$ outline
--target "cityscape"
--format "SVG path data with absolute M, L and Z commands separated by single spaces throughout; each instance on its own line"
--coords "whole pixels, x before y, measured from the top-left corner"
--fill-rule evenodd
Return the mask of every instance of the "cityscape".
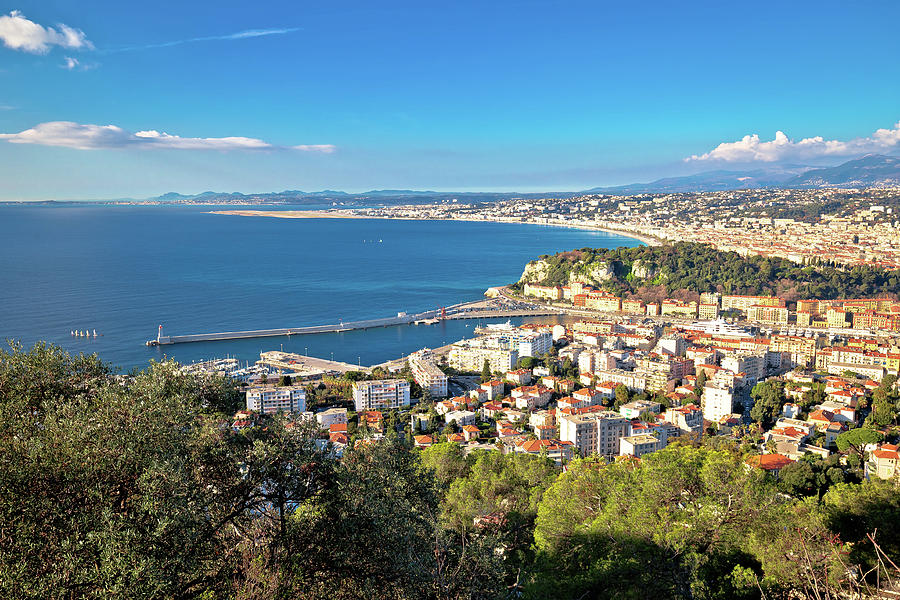
M 762 3 L 457 2 L 209 3 L 28 2 L 0 9 L 0 445 L 0 599 L 339 600 L 884 600 L 900 597 L 900 51 L 897 3 Z

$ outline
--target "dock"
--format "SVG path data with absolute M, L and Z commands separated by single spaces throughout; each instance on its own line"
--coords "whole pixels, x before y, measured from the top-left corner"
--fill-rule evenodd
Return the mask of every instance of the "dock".
M 394 317 L 365 320 L 341 322 L 334 324 L 284 328 L 190 334 L 186 335 L 162 335 L 162 325 L 157 338 L 146 341 L 146 346 L 156 346 L 195 342 L 214 341 L 328 333 L 336 333 L 382 327 L 422 323 L 431 324 L 444 320 L 505 318 L 533 316 L 545 316 L 562 314 L 562 310 L 547 307 L 535 306 L 531 308 L 505 308 L 495 300 L 478 300 L 414 314 L 399 313 Z

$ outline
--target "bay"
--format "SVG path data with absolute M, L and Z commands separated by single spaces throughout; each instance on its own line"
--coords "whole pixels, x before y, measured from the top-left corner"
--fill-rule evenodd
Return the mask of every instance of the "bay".
M 28 346 L 40 340 L 59 345 L 71 352 L 97 353 L 102 359 L 127 370 L 167 356 L 186 363 L 228 355 L 253 362 L 261 350 L 281 349 L 365 365 L 393 359 L 425 346 L 435 347 L 472 335 L 473 322 L 453 321 L 430 326 L 412 325 L 341 333 L 145 347 L 161 323 L 170 335 L 325 324 L 391 316 L 401 311 L 412 313 L 480 298 L 487 287 L 515 282 L 527 262 L 537 256 L 575 248 L 641 245 L 639 241 L 598 231 L 513 223 L 360 219 L 283 219 L 209 214 L 216 206 L 155 206 L 75 204 L 58 206 L 0 205 L 0 339 L 15 339 Z M 70 330 L 96 330 L 101 338 L 72 338 Z

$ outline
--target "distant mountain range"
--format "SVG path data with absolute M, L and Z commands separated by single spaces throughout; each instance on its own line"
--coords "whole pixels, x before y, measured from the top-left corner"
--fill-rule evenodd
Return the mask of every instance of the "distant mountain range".
M 582 191 L 526 193 L 508 192 L 443 192 L 416 190 L 374 190 L 358 193 L 330 190 L 310 192 L 295 190 L 251 194 L 209 191 L 193 195 L 171 192 L 142 200 L 126 198 L 106 202 L 147 202 L 251 205 L 258 204 L 322 205 L 327 204 L 356 206 L 408 204 L 424 204 L 455 201 L 468 204 L 489 203 L 516 198 L 569 198 L 586 194 L 604 194 L 627 195 L 646 193 L 667 193 L 700 192 L 769 188 L 812 189 L 826 187 L 850 188 L 873 187 L 900 187 L 900 157 L 880 155 L 868 155 L 834 166 L 825 168 L 801 165 L 775 165 L 743 171 L 714 170 L 686 176 L 665 178 L 650 182 L 608 187 L 597 187 Z M 54 203 L 69 201 L 48 201 Z
M 868 155 L 861 158 L 848 161 L 839 165 L 825 168 L 797 165 L 767 167 L 746 171 L 734 171 L 716 170 L 687 176 L 666 178 L 647 183 L 640 183 L 621 186 L 592 188 L 584 193 L 624 194 L 694 192 L 771 188 L 810 189 L 825 187 L 853 188 L 860 187 L 900 187 L 900 158 L 881 155 Z
M 286 190 L 281 192 L 246 194 L 238 192 L 205 192 L 194 195 L 187 195 L 171 192 L 142 201 L 145 202 L 171 202 L 217 204 L 242 204 L 271 203 L 304 205 L 339 204 L 355 205 L 378 204 L 424 204 L 440 202 L 489 203 L 512 198 L 574 197 L 582 192 L 545 192 L 541 193 L 489 192 L 445 192 L 410 190 L 375 190 L 359 193 L 349 193 L 341 191 L 327 190 L 312 192 L 296 190 Z
M 891 156 L 869 155 L 859 159 L 850 161 L 834 167 L 808 170 L 785 183 L 786 187 L 808 188 L 829 187 L 855 188 L 860 187 L 900 187 L 900 158 Z

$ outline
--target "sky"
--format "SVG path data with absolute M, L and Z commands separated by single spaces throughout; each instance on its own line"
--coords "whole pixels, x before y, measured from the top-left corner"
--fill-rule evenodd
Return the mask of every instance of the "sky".
M 793 164 L 834 164 L 865 153 L 900 153 L 900 1 L 621 2 L 591 1 L 321 2 L 300 1 L 132 2 L 35 0 L 0 5 L 0 200 L 143 198 L 171 191 L 183 193 L 394 189 L 514 191 L 571 191 L 713 170 Z

